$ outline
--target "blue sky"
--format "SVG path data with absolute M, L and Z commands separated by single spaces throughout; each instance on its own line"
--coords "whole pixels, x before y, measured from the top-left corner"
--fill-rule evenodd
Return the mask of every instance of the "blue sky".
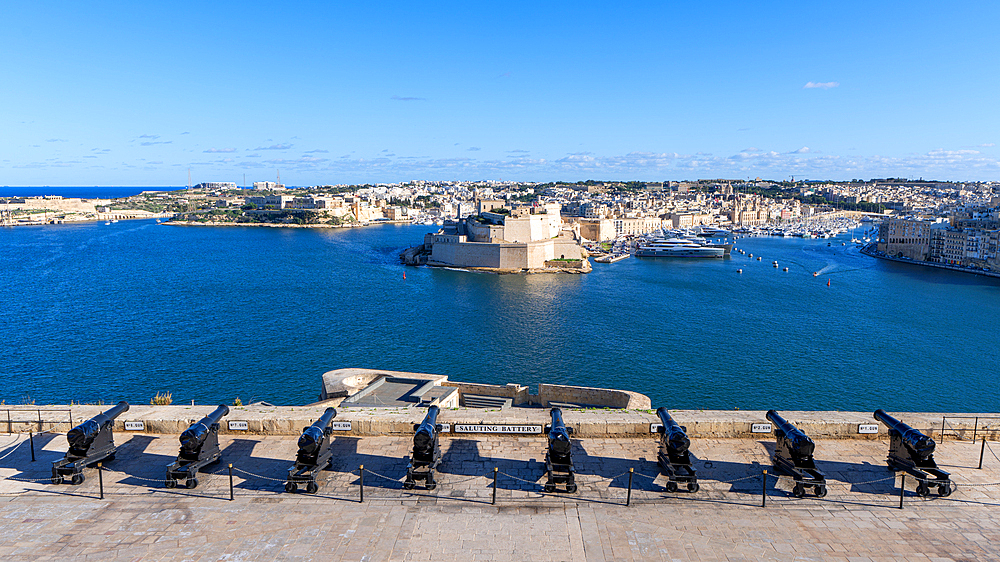
M 378 3 L 294 2 L 269 5 L 250 2 L 145 3 L 11 2 L 0 3 L 0 185 L 185 185 L 190 167 L 193 181 L 260 181 L 280 176 L 287 184 L 300 185 L 432 179 L 641 179 L 648 180 L 743 177 L 843 179 L 896 176 L 972 180 L 1000 180 L 1000 51 L 996 39 L 1000 2 L 634 2 L 625 4 L 576 2 L 382 2 Z

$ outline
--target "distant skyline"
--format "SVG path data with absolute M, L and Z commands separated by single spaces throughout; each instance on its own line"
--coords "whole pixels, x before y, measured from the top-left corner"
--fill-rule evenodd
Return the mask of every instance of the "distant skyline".
M 645 180 L 767 177 L 841 180 L 893 176 L 964 180 L 1000 180 L 1000 52 L 994 40 L 1000 5 L 994 2 L 842 2 L 838 3 L 652 2 L 613 6 L 606 3 L 404 3 L 391 1 L 368 5 L 309 2 L 281 5 L 248 2 L 93 5 L 64 2 L 5 2 L 0 26 L 6 39 L 0 50 L 0 186 L 91 185 L 177 186 L 207 181 L 274 181 L 277 171 L 289 185 L 440 180 Z

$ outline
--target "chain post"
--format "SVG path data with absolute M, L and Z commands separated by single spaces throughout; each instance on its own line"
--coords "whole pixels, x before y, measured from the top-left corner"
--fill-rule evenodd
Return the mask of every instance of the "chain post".
M 233 472 L 233 464 L 229 462 L 228 467 L 229 477 L 230 497 L 230 501 L 234 500 Z
M 364 465 L 360 465 L 359 469 L 360 473 L 360 496 L 359 503 L 364 503 Z
M 104 499 L 103 474 L 103 463 L 98 463 L 97 466 L 99 478 L 100 500 Z
M 31 453 L 31 462 L 35 462 L 36 458 L 35 457 L 35 452 L 33 442 L 33 433 L 29 431 L 29 438 Z
M 972 437 L 973 442 L 974 442 L 977 436 L 978 422 L 978 416 L 975 417 L 973 432 L 973 439 Z
M 766 508 L 766 488 L 767 474 L 767 470 L 765 469 L 762 474 L 762 508 Z
M 899 500 L 899 509 L 903 509 L 903 505 L 905 486 L 905 473 L 901 475 L 900 491 Z
M 984 454 L 986 445 L 986 439 L 985 435 L 982 439 L 981 453 L 980 458 L 978 469 L 982 470 Z
M 491 505 L 495 505 L 496 503 L 497 480 L 498 472 L 499 468 L 495 466 L 493 474 L 493 483 L 492 496 Z
M 626 503 L 626 507 L 630 506 L 634 469 L 630 467 L 629 470 L 629 475 L 627 492 Z

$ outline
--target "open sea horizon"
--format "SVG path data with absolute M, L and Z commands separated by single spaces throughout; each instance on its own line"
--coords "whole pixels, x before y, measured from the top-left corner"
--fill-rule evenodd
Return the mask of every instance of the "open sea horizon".
M 234 399 L 300 405 L 317 400 L 323 372 L 347 366 L 443 374 L 453 380 L 497 384 L 562 384 L 634 390 L 651 396 L 654 408 L 699 409 L 855 410 L 996 412 L 999 395 L 995 358 L 1000 324 L 1000 280 L 874 259 L 860 254 L 847 235 L 828 240 L 746 238 L 735 243 L 755 255 L 718 260 L 629 259 L 613 264 L 596 264 L 589 275 L 498 275 L 400 265 L 397 255 L 435 227 L 398 225 L 335 229 L 170 226 L 147 220 L 0 228 L 0 283 L 7 299 L 0 311 L 0 371 L 7 381 L 0 393 L 6 403 L 147 402 L 158 392 L 172 392 L 175 403 L 232 403 Z

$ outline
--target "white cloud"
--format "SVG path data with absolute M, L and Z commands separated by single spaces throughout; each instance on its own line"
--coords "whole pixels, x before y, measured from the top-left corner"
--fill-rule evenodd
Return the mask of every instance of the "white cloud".
M 985 147 L 987 148 L 996 146 L 995 143 L 984 143 L 977 146 L 981 147 Z
M 828 89 L 837 87 L 841 84 L 838 82 L 810 82 L 805 83 L 804 89 Z
M 209 153 L 231 153 L 237 150 L 234 148 L 211 148 L 202 152 Z

